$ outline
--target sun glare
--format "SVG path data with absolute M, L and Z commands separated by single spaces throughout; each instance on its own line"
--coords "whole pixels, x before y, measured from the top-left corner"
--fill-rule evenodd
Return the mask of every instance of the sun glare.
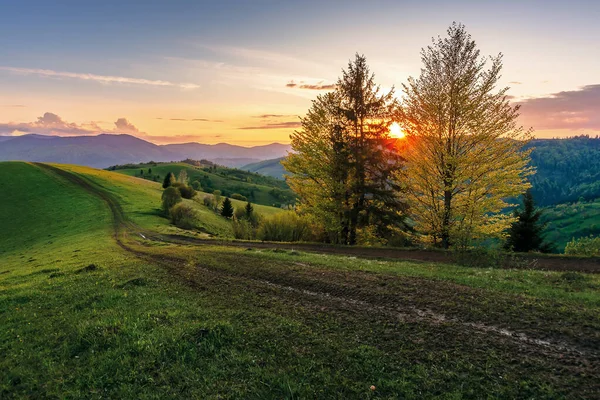
M 394 138 L 402 139 L 405 137 L 405 133 L 402 130 L 400 126 L 397 122 L 395 122 L 390 125 L 389 129 L 390 133 L 390 136 Z

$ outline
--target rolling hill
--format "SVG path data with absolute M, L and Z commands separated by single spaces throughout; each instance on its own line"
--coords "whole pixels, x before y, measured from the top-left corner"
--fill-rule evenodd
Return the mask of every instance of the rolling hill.
M 132 176 L 144 177 L 161 182 L 170 171 L 177 176 L 181 170 L 185 169 L 190 183 L 198 180 L 204 192 L 211 193 L 215 190 L 220 190 L 224 196 L 230 196 L 236 193 L 246 197 L 250 202 L 262 205 L 279 207 L 286 204 L 295 203 L 295 195 L 284 181 L 250 172 L 213 165 L 202 165 L 196 166 L 181 162 L 179 163 L 162 163 L 129 165 L 112 167 L 116 172 Z
M 279 179 L 284 179 L 285 170 L 281 164 L 281 161 L 285 158 L 283 157 L 274 159 L 266 160 L 254 163 L 250 163 L 239 168 L 243 170 L 260 174 L 273 177 Z
M 0 163 L 0 304 L 0 398 L 312 398 L 408 398 L 437 397 L 440 393 L 456 398 L 487 392 L 503 398 L 529 397 L 536 398 L 595 397 L 599 372 L 595 361 L 600 329 L 598 289 L 600 277 L 592 274 L 465 267 L 450 264 L 377 259 L 249 247 L 249 242 L 236 247 L 217 242 L 171 241 L 171 236 L 184 234 L 159 215 L 160 184 L 114 172 L 69 165 L 13 163 Z
M 263 146 L 247 147 L 237 146 L 224 143 L 212 145 L 194 143 L 161 145 L 157 145 L 130 135 L 103 134 L 95 136 L 64 137 L 30 134 L 21 136 L 10 137 L 2 136 L 0 150 L 0 161 L 9 161 L 13 160 L 43 162 L 66 163 L 89 166 L 99 168 L 105 168 L 111 165 L 155 161 L 167 161 L 180 160 L 188 158 L 213 160 L 227 166 L 239 166 L 255 161 L 284 156 L 287 152 L 290 146 L 276 143 Z

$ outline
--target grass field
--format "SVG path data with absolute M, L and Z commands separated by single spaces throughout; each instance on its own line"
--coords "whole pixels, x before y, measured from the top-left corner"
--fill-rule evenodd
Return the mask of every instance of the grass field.
M 3 231 L 0 240 L 0 398 L 344 398 L 547 398 L 599 398 L 600 369 L 600 276 L 591 274 L 469 268 L 446 264 L 378 260 L 277 250 L 251 250 L 230 247 L 182 245 L 140 237 L 138 229 L 163 233 L 176 232 L 156 213 L 160 190 L 156 184 L 112 172 L 72 166 L 57 166 L 90 183 L 89 188 L 50 169 L 26 163 L 0 163 L 0 223 Z M 115 224 L 113 201 L 119 204 L 128 223 Z
M 156 164 L 140 164 L 137 168 L 119 169 L 114 171 L 119 173 L 139 177 L 141 169 L 148 175 L 148 169 L 152 169 L 152 175 L 156 175 L 161 183 L 165 176 L 171 171 L 176 177 L 182 169 L 186 170 L 190 182 L 197 180 L 202 183 L 203 191 L 211 193 L 217 189 L 222 191 L 224 196 L 230 196 L 235 193 L 244 195 L 253 203 L 269 206 L 293 203 L 294 195 L 284 181 L 239 170 L 223 167 L 218 167 L 214 171 L 184 163 L 160 163 Z
M 546 240 L 555 244 L 557 251 L 562 253 L 567 243 L 573 239 L 589 236 L 589 235 L 600 236 L 600 199 L 592 201 L 567 204 L 561 204 L 543 209 L 544 213 L 543 220 L 548 223 L 546 230 Z

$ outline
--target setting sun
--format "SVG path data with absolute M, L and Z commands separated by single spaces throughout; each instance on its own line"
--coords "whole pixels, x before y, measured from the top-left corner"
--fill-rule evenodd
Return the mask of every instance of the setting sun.
M 405 137 L 405 133 L 402 130 L 400 126 L 397 122 L 395 122 L 390 125 L 389 129 L 390 133 L 390 136 L 394 138 L 402 139 Z

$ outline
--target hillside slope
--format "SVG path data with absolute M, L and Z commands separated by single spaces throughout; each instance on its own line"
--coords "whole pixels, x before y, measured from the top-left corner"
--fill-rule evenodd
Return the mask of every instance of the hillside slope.
M 245 165 L 239 168 L 243 170 L 260 174 L 273 177 L 279 179 L 284 179 L 284 175 L 286 172 L 281 163 L 284 157 L 280 157 L 282 158 L 271 159 Z
M 600 343 L 600 275 L 458 267 L 454 265 L 365 259 L 288 251 L 264 251 L 206 245 L 181 245 L 151 236 L 151 231 L 169 229 L 165 220 L 152 211 L 160 191 L 157 184 L 115 173 L 74 166 L 1 163 L 0 168 L 0 226 L 4 227 L 0 240 L 0 398 L 263 398 L 373 398 L 474 397 L 484 393 L 500 398 L 597 398 L 600 366 L 597 350 Z
M 253 203 L 268 206 L 279 206 L 295 202 L 295 196 L 284 181 L 236 169 L 226 168 L 218 166 L 196 166 L 185 163 L 156 163 L 154 164 L 143 164 L 137 165 L 133 168 L 126 168 L 116 167 L 115 172 L 132 176 L 143 176 L 155 178 L 157 182 L 162 182 L 165 176 L 171 171 L 177 177 L 181 170 L 185 169 L 188 176 L 189 182 L 199 181 L 203 191 L 211 193 L 215 190 L 220 190 L 224 196 L 230 196 L 235 193 L 241 194 Z

